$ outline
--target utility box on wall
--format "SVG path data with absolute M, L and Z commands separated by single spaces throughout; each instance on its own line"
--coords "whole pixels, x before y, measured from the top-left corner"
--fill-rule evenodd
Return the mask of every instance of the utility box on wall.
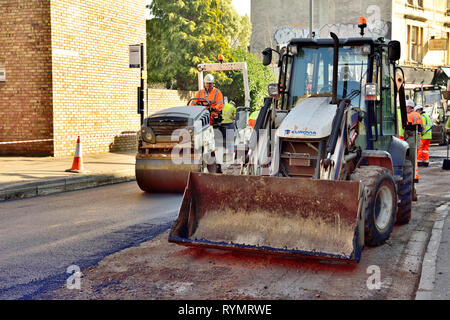
M 139 43 L 138 45 L 130 45 L 129 48 L 129 62 L 130 68 L 141 68 L 141 53 L 142 47 Z
M 6 69 L 4 64 L 2 63 L 0 63 L 0 82 L 6 82 Z

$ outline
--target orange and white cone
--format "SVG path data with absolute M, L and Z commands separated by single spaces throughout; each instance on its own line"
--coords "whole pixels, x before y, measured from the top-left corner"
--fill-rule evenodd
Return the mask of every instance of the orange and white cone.
M 80 138 L 78 135 L 75 154 L 73 162 L 72 167 L 71 169 L 66 170 L 66 172 L 73 172 L 78 173 L 86 171 L 84 169 L 84 167 L 82 157 L 82 150 Z

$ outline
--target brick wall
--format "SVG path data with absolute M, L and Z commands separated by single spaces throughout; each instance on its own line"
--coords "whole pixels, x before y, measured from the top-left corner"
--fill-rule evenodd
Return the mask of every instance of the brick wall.
M 127 143 L 131 147 L 135 145 L 135 139 L 113 136 L 140 130 L 140 117 L 137 113 L 137 88 L 139 84 L 139 69 L 129 69 L 129 45 L 134 44 L 145 43 L 146 30 L 145 13 L 145 0 L 125 0 L 121 1 L 99 0 L 51 0 L 52 39 L 53 61 L 52 65 L 53 87 L 53 104 L 55 147 L 55 157 L 73 154 L 77 135 L 81 135 L 84 153 L 97 153 L 126 148 Z
M 167 90 L 161 89 L 148 89 L 148 114 L 163 110 L 172 107 L 183 106 L 187 105 L 189 99 L 195 97 L 196 91 Z
M 187 105 L 189 99 L 195 97 L 196 91 L 167 90 L 163 89 L 148 89 L 147 94 L 147 107 L 146 116 L 151 114 L 168 108 Z M 124 135 L 115 137 L 110 149 L 110 151 L 128 151 L 136 149 L 136 140 L 135 131 L 128 132 L 124 132 Z
M 0 0 L 0 64 L 4 64 L 6 70 L 7 82 L 0 82 L 0 142 L 46 139 L 51 139 L 53 135 L 52 114 L 51 62 L 50 9 L 50 1 L 38 0 Z M 0 155 L 28 155 L 32 156 L 53 154 L 53 142 L 48 142 L 38 143 L 17 144 L 9 145 L 0 145 Z
M 137 105 L 136 91 L 139 84 L 139 69 L 129 69 L 129 45 L 145 42 L 145 0 L 126 0 L 118 2 L 106 0 L 48 0 L 0 0 L 0 64 L 5 63 L 8 81 L 0 84 L 0 116 L 3 120 L 0 124 L 0 141 L 10 141 L 44 139 L 54 139 L 54 142 L 0 145 L 0 154 L 65 156 L 74 154 L 77 136 L 80 135 L 84 153 L 94 153 L 135 149 L 136 142 L 134 134 L 140 128 L 140 116 L 136 113 Z M 186 105 L 195 92 L 169 90 L 149 89 L 147 96 L 147 115 L 171 107 Z

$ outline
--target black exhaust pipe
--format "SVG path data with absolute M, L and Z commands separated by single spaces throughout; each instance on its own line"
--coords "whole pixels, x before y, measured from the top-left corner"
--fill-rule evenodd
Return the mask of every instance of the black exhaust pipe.
M 334 48 L 333 69 L 332 90 L 332 104 L 338 104 L 337 91 L 338 68 L 339 50 L 339 39 L 335 33 L 331 32 L 330 35 L 334 41 Z

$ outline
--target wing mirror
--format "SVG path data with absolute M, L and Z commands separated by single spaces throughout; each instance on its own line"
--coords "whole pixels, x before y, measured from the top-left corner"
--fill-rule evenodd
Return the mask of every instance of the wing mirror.
M 267 48 L 262 51 L 263 57 L 263 65 L 266 66 L 270 65 L 272 62 L 272 50 L 271 48 Z
M 270 97 L 275 98 L 279 96 L 279 87 L 277 83 L 273 83 L 268 85 L 268 93 Z
M 401 55 L 401 45 L 399 41 L 393 40 L 394 41 L 390 41 L 388 45 L 388 52 L 389 60 L 392 61 L 396 61 L 400 59 Z

